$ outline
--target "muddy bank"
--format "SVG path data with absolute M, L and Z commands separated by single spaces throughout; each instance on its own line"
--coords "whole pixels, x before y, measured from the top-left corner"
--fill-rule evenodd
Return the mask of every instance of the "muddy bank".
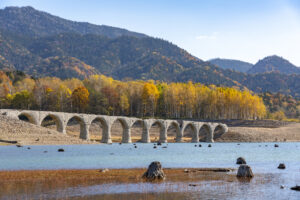
M 85 187 L 93 185 L 106 184 L 129 184 L 145 182 L 142 176 L 146 169 L 110 169 L 108 170 L 98 169 L 92 170 L 55 170 L 9 171 L 0 171 L 0 196 L 22 193 L 34 194 L 37 188 L 44 191 L 75 187 Z M 164 169 L 167 178 L 163 181 L 172 182 L 186 182 L 188 187 L 189 182 L 201 181 L 218 180 L 227 181 L 231 182 L 236 180 L 234 173 L 226 173 L 226 171 L 234 171 L 234 169 L 220 168 L 203 168 L 201 169 L 193 168 L 191 169 Z

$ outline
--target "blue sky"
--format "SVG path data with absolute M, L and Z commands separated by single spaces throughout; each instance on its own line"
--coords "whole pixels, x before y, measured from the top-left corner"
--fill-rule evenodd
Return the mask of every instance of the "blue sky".
M 85 21 L 96 24 L 102 24 L 125 28 L 134 31 L 144 33 L 148 35 L 168 40 L 200 58 L 205 60 L 216 57 L 238 59 L 253 63 L 266 56 L 275 54 L 288 59 L 293 63 L 300 67 L 300 0 L 189 0 L 183 0 L 181 1 L 173 0 L 70 0 L 0 0 L 0 9 L 9 6 L 25 6 L 29 5 L 39 10 L 42 10 L 61 17 L 77 21 Z

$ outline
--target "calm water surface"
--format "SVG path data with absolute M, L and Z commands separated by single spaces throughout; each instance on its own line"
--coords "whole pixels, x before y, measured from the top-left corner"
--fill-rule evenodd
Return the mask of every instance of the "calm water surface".
M 191 143 L 180 143 L 164 144 L 155 149 L 153 148 L 153 144 L 138 144 L 136 149 L 133 144 L 91 145 L 29 146 L 32 148 L 27 150 L 27 146 L 20 148 L 13 146 L 6 146 L 0 147 L 0 170 L 41 169 L 82 169 L 105 168 L 133 168 L 146 167 L 154 160 L 160 161 L 164 167 L 180 167 L 184 168 L 193 167 L 197 168 L 202 167 L 230 167 L 237 168 L 235 162 L 237 157 L 242 156 L 246 158 L 247 162 L 252 168 L 254 174 L 261 174 L 250 181 L 252 182 L 241 182 L 237 181 L 229 182 L 215 181 L 199 182 L 197 187 L 190 187 L 185 183 L 180 182 L 176 183 L 172 183 L 167 181 L 157 184 L 148 183 L 130 184 L 105 184 L 82 187 L 67 188 L 51 190 L 46 193 L 38 190 L 35 194 L 16 194 L 15 199 L 52 199 L 63 198 L 67 197 L 76 199 L 84 197 L 86 199 L 300 199 L 300 192 L 293 191 L 288 189 L 296 184 L 300 185 L 300 143 L 278 143 L 280 148 L 275 148 L 273 143 L 214 143 L 210 149 L 207 143 L 201 143 L 202 147 L 196 147 Z M 281 170 L 277 169 L 278 164 L 283 162 L 287 166 L 286 170 Z M 64 148 L 66 152 L 57 152 L 57 148 Z M 9 199 L 13 196 L 3 196 L 2 199 Z M 280 189 L 280 185 L 284 185 L 286 189 Z

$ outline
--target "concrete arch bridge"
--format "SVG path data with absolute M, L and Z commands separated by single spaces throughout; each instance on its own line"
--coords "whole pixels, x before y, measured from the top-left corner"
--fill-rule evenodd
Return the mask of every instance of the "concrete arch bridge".
M 70 113 L 58 112 L 44 111 L 22 110 L 0 109 L 0 114 L 13 118 L 18 120 L 20 116 L 25 116 L 32 123 L 41 126 L 43 121 L 47 118 L 51 117 L 55 121 L 57 130 L 63 134 L 66 134 L 66 128 L 70 120 L 75 119 L 80 122 L 80 139 L 90 140 L 89 128 L 94 121 L 100 122 L 102 127 L 102 136 L 101 143 L 112 143 L 111 134 L 111 128 L 113 123 L 117 121 L 121 123 L 123 132 L 122 135 L 122 143 L 131 143 L 131 130 L 134 124 L 138 122 L 142 124 L 141 142 L 146 143 L 151 143 L 149 129 L 155 124 L 159 125 L 160 129 L 159 137 L 159 141 L 163 143 L 167 143 L 167 131 L 170 126 L 175 127 L 176 133 L 175 142 L 182 142 L 183 140 L 184 131 L 189 127 L 192 132 L 191 137 L 191 141 L 195 143 L 199 142 L 200 130 L 205 129 L 205 142 L 214 142 L 214 136 L 217 129 L 221 130 L 221 134 L 227 133 L 228 129 L 226 124 L 219 123 L 201 122 L 182 120 L 147 119 L 143 119 L 131 117 L 98 115 L 90 114 Z

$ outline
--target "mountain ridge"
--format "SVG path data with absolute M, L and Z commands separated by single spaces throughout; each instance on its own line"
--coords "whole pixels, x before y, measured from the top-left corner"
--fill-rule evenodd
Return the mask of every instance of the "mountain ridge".
M 78 78 L 83 79 L 93 74 L 103 74 L 120 80 L 125 79 L 137 79 L 146 80 L 151 79 L 169 82 L 184 82 L 188 81 L 199 82 L 209 85 L 213 84 L 221 86 L 237 87 L 241 89 L 247 88 L 255 92 L 276 92 L 280 91 L 286 94 L 290 94 L 300 97 L 300 74 L 283 74 L 276 71 L 254 74 L 248 74 L 230 69 L 223 69 L 214 64 L 200 59 L 192 55 L 185 50 L 165 40 L 142 35 L 135 36 L 123 31 L 123 35 L 117 35 L 113 32 L 106 32 L 102 35 L 100 32 L 90 33 L 71 30 L 66 22 L 66 27 L 56 27 L 57 22 L 52 22 L 30 23 L 26 17 L 22 18 L 19 17 L 5 25 L 0 19 L 0 69 L 9 70 L 19 70 L 31 75 L 38 77 L 43 76 L 54 76 L 62 78 Z M 50 20 L 63 20 L 61 18 L 50 15 Z M 44 34 L 47 29 L 55 30 L 49 34 Z M 24 26 L 28 33 L 23 35 L 22 31 Z M 35 12 L 40 13 L 32 8 L 26 8 Z M 3 10 L 0 10 L 0 15 L 4 16 Z M 32 11 L 23 15 L 30 15 Z M 62 30 L 69 30 L 69 32 L 62 32 Z M 41 15 L 47 15 L 44 11 Z M 8 28 L 12 24 L 12 28 Z M 107 36 L 108 33 L 112 34 Z
M 46 12 L 37 10 L 30 6 L 24 7 L 5 7 L 4 9 L 0 9 L 0 27 L 5 30 L 19 34 L 30 36 L 39 37 L 54 35 L 61 33 L 71 32 L 81 34 L 92 34 L 101 35 L 113 38 L 125 35 L 137 37 L 148 37 L 147 35 L 115 27 L 104 25 L 97 25 L 86 22 L 78 22 L 64 19 L 60 17 L 52 15 Z M 22 30 L 21 32 L 19 28 L 21 26 Z
M 249 73 L 253 74 L 257 73 L 261 73 L 277 71 L 281 73 L 288 74 L 292 74 L 297 73 L 295 74 L 300 74 L 300 67 L 298 67 L 282 57 L 275 55 L 271 55 L 273 56 L 269 56 L 265 57 L 257 62 L 248 72 Z
M 218 66 L 224 69 L 232 69 L 236 71 L 245 72 L 246 72 L 253 67 L 253 64 L 244 61 L 232 59 L 218 58 L 214 58 L 207 61 Z

